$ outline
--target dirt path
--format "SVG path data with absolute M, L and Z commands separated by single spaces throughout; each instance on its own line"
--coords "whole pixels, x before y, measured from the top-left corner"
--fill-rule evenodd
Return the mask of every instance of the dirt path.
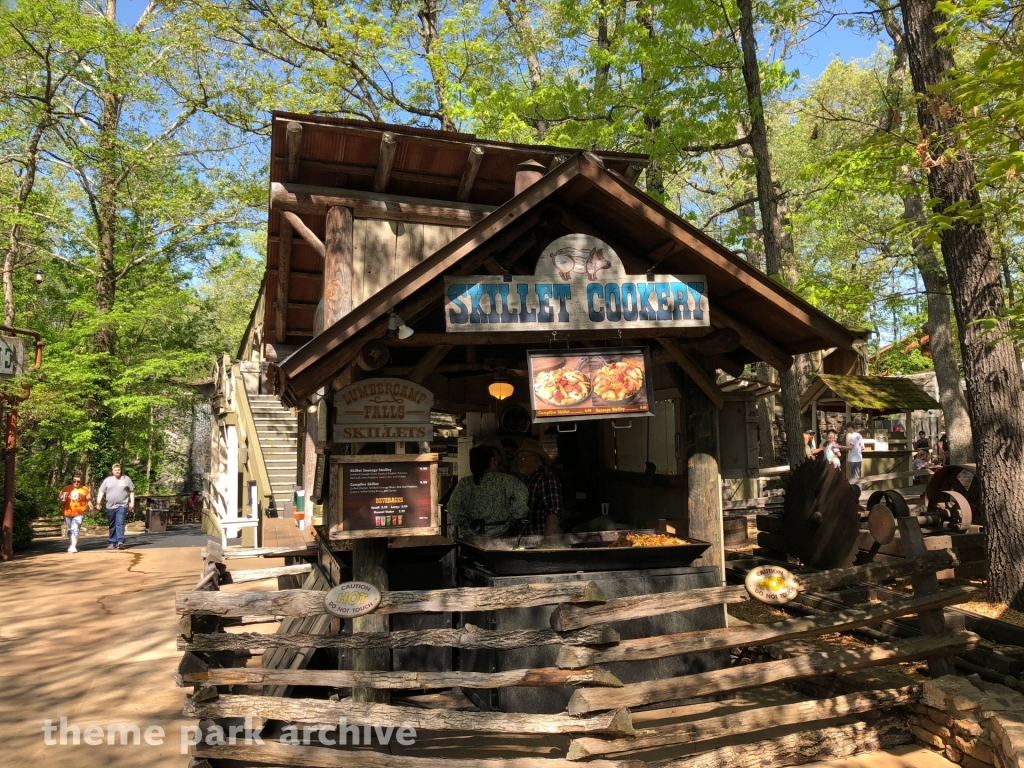
M 193 724 L 180 717 L 184 694 L 174 686 L 173 675 L 180 653 L 175 649 L 176 619 L 173 608 L 173 592 L 193 587 L 201 570 L 201 547 L 206 539 L 196 528 L 182 528 L 167 534 L 129 535 L 126 551 L 105 551 L 106 537 L 83 538 L 78 555 L 67 554 L 66 543 L 56 539 L 40 540 L 13 562 L 0 566 L 0 724 L 0 766 L 7 768 L 45 765 L 108 768 L 139 765 L 182 768 L 189 760 L 180 754 L 180 727 Z M 61 716 L 85 736 L 86 725 L 102 728 L 102 745 L 73 744 L 73 735 L 62 746 L 58 727 L 47 746 L 43 726 L 46 719 L 59 726 Z M 120 745 L 120 734 L 114 733 L 115 745 L 108 744 L 108 726 L 136 726 L 140 728 L 140 744 Z M 164 735 L 161 744 L 147 744 L 144 737 L 149 726 L 160 727 Z M 158 741 L 158 731 L 150 731 L 150 742 Z

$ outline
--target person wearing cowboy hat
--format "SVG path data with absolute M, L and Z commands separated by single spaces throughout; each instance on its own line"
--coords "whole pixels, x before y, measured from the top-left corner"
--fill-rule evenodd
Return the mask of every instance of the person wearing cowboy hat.
M 516 454 L 516 467 L 526 483 L 528 494 L 529 513 L 525 532 L 529 535 L 550 535 L 559 533 L 559 520 L 564 514 L 561 483 L 550 467 L 551 459 L 539 441 L 532 439 L 522 441 Z

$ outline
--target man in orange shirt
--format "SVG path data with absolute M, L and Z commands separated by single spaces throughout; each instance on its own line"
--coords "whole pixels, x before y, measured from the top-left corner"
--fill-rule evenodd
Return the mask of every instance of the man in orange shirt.
M 70 542 L 69 553 L 76 553 L 80 528 L 86 511 L 92 511 L 93 507 L 89 489 L 82 484 L 80 472 L 75 472 L 71 483 L 60 490 L 59 500 L 62 504 L 63 515 L 66 519 L 67 526 Z

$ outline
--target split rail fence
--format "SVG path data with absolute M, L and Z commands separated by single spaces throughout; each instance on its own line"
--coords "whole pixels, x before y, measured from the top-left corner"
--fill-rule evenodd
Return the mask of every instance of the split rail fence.
M 824 614 L 761 624 L 623 640 L 614 625 L 655 615 L 749 600 L 741 585 L 606 600 L 594 582 L 385 592 L 378 610 L 382 614 L 491 611 L 555 605 L 550 628 L 503 631 L 474 627 L 341 635 L 326 633 L 332 619 L 324 610 L 323 591 L 330 587 L 317 566 L 307 564 L 229 573 L 224 560 L 241 555 L 282 555 L 286 552 L 226 551 L 210 543 L 201 580 L 194 590 L 176 594 L 176 610 L 180 617 L 178 685 L 194 689 L 186 698 L 185 715 L 199 720 L 203 735 L 215 726 L 248 717 L 318 729 L 336 728 L 341 716 L 351 725 L 481 734 L 564 734 L 570 739 L 564 757 L 485 759 L 413 756 L 279 743 L 220 745 L 204 741 L 192 748 L 192 766 L 217 766 L 227 759 L 250 765 L 392 768 L 543 768 L 562 768 L 585 761 L 592 768 L 655 765 L 644 760 L 644 752 L 675 750 L 676 758 L 656 760 L 658 768 L 700 768 L 725 765 L 771 768 L 877 750 L 911 741 L 901 708 L 916 702 L 920 689 L 913 684 L 769 706 L 682 723 L 636 728 L 631 713 L 640 708 L 666 712 L 680 701 L 716 697 L 865 668 L 927 659 L 942 660 L 974 648 L 978 638 L 970 632 L 942 630 L 941 608 L 971 600 L 972 589 L 962 587 L 937 591 L 933 574 L 956 564 L 952 551 L 931 551 L 909 559 L 815 573 L 802 579 L 802 589 L 810 592 L 912 576 L 917 593 L 883 604 L 864 604 Z M 558 645 L 556 666 L 495 672 L 310 670 L 303 668 L 315 649 L 390 649 L 431 646 L 471 649 L 507 649 Z M 323 698 L 289 698 L 296 686 L 328 689 L 358 687 L 392 690 L 572 686 L 567 711 L 554 715 L 431 709 Z M 677 677 L 625 684 L 600 665 L 673 657 L 725 649 L 770 648 L 784 657 Z M 794 641 L 849 630 L 916 613 L 923 629 L 939 628 L 912 639 L 848 649 L 807 649 Z M 305 576 L 304 588 L 266 592 L 221 592 L 219 584 L 282 576 Z M 277 634 L 225 631 L 225 627 L 271 619 L 282 621 Z M 701 744 L 741 734 L 753 743 L 702 750 Z M 795 733 L 757 740 L 756 732 L 793 724 L 807 724 Z M 263 667 L 238 666 L 250 654 L 263 653 Z M 252 695 L 252 686 L 263 686 L 263 695 Z M 234 686 L 246 686 L 246 693 L 233 693 Z

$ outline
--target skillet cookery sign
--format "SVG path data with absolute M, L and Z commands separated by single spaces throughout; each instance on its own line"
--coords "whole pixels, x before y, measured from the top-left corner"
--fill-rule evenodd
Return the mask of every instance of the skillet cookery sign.
M 572 234 L 555 239 L 542 252 L 533 276 L 449 276 L 444 278 L 446 328 L 448 332 L 468 332 L 484 330 L 519 331 L 591 329 L 615 331 L 626 328 L 703 327 L 710 325 L 705 276 L 698 275 L 628 275 L 616 253 L 600 239 L 583 234 Z
M 531 383 L 531 404 L 534 421 L 540 422 L 653 415 L 653 387 L 649 372 L 651 367 L 648 347 L 628 348 L 614 348 L 531 351 L 527 353 L 528 376 Z

